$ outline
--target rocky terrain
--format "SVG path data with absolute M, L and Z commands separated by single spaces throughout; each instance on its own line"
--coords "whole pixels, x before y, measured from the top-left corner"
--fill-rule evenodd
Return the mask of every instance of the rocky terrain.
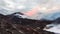
M 8 15 L 4 16 L 5 15 L 0 14 L 0 34 L 55 34 L 52 32 L 44 31 L 43 28 L 47 26 L 45 25 L 52 23 L 54 21 L 46 20 L 36 20 L 24 18 L 19 18 L 16 16 L 12 15 Z

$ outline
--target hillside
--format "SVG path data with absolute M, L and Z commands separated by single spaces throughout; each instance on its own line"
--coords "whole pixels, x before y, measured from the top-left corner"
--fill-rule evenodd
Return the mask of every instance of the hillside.
M 3 34 L 53 34 L 55 33 L 44 31 L 43 29 L 46 25 L 52 23 L 54 21 L 44 20 L 36 20 L 24 18 L 19 18 L 16 16 L 12 15 L 8 15 L 4 16 L 5 15 L 0 14 L 0 33 Z

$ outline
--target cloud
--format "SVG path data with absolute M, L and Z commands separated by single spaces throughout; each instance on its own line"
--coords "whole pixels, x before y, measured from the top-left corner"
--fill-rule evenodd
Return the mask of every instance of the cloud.
M 60 0 L 0 0 L 0 9 L 2 9 L 7 10 L 2 12 L 0 10 L 0 13 L 8 15 L 9 14 L 11 14 L 15 12 L 23 12 L 23 13 L 27 12 L 32 9 L 36 7 L 37 6 L 39 6 L 39 11 L 37 11 L 37 12 L 34 16 L 28 17 L 26 18 L 36 19 L 45 18 L 47 19 L 51 17 L 52 20 L 52 16 L 50 15 L 52 15 L 56 12 L 59 13 L 60 11 Z M 8 12 L 7 13 L 7 11 L 8 11 Z M 56 15 L 55 14 L 55 16 L 56 16 Z M 38 17 L 39 18 L 37 18 L 37 17 Z

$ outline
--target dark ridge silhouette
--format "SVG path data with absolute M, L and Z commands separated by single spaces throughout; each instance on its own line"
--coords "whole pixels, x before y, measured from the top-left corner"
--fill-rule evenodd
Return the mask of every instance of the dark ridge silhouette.
M 59 24 L 60 24 L 60 17 L 55 20 L 54 21 Z
M 23 18 L 20 18 L 16 16 L 12 15 L 14 14 L 9 15 L 5 15 L 5 16 L 1 14 L 0 15 L 0 34 L 55 34 L 52 32 L 44 31 L 43 28 L 48 24 L 52 23 L 54 21 L 44 20 L 36 20 L 24 18 L 26 19 Z

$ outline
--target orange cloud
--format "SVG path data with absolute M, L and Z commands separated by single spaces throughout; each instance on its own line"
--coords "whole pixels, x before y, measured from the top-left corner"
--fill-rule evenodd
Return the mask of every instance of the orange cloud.
M 30 16 L 32 16 L 36 14 L 38 10 L 38 7 L 36 7 L 31 10 L 25 13 L 25 15 Z

